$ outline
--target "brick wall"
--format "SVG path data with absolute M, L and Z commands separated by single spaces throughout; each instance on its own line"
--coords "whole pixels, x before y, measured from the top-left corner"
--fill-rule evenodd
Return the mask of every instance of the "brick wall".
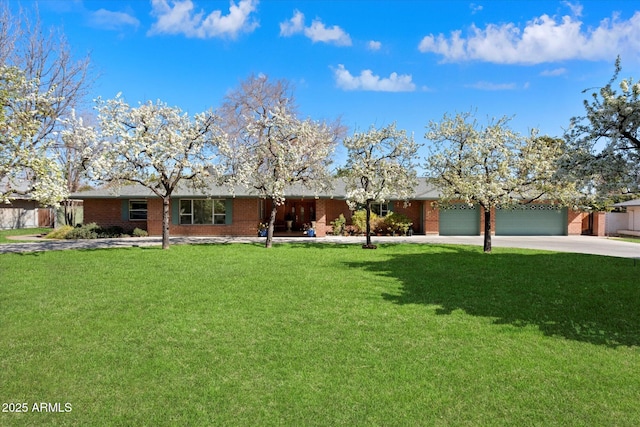
M 119 226 L 127 230 L 132 230 L 137 227 L 145 229 L 153 236 L 162 235 L 162 203 L 159 198 L 148 199 L 148 221 L 131 221 L 122 218 L 123 201 L 119 199 L 88 199 L 84 201 L 84 223 L 94 222 L 103 227 Z M 252 236 L 257 235 L 257 227 L 261 219 L 259 213 L 260 200 L 256 198 L 233 198 L 232 224 L 224 225 L 177 225 L 170 221 L 170 234 L 177 236 L 193 236 L 197 235 L 220 236 L 229 235 Z M 406 215 L 414 222 L 414 232 L 429 234 L 439 234 L 439 213 L 435 201 L 412 201 L 406 208 L 402 202 L 394 202 L 394 211 Z M 331 232 L 330 223 L 342 213 L 347 220 L 347 224 L 351 224 L 351 214 L 345 200 L 319 199 L 315 201 L 316 223 L 316 233 L 320 238 Z M 568 210 L 568 235 L 578 235 L 582 233 L 584 213 L 578 211 Z M 594 234 L 599 235 L 605 221 L 598 216 L 594 220 Z M 492 212 L 492 232 L 495 233 L 495 212 Z M 483 231 L 483 211 L 480 216 L 481 233 Z
M 238 198 L 233 199 L 232 218 L 232 224 L 222 224 L 218 225 L 208 224 L 179 225 L 173 223 L 172 217 L 169 226 L 170 235 L 175 236 L 228 236 L 232 235 L 243 236 L 253 236 L 257 235 L 257 228 L 260 221 L 259 214 L 259 199 L 249 199 Z M 150 199 L 148 203 L 148 222 L 149 226 L 148 231 L 150 235 L 156 236 L 162 234 L 162 202 L 158 199 Z M 177 203 L 177 200 L 172 200 L 172 203 Z
M 423 204 L 423 232 L 428 235 L 431 234 L 439 234 L 439 210 L 436 201 L 425 201 Z
M 132 230 L 137 227 L 143 229 L 147 229 L 147 221 L 129 221 L 122 218 L 122 208 L 123 200 L 119 199 L 88 199 L 83 201 L 84 217 L 84 223 L 86 224 L 94 222 L 100 226 L 104 227 L 117 226 L 121 227 L 126 230 Z
M 491 229 L 490 234 L 495 236 L 496 226 L 496 211 L 495 207 L 490 209 L 490 213 L 491 225 L 490 223 Z M 483 208 L 479 206 L 478 205 L 478 209 L 480 213 L 480 220 L 479 218 L 480 224 L 480 235 L 484 235 L 485 233 L 485 228 L 484 224 L 485 218 L 485 212 Z
M 569 209 L 568 212 L 568 235 L 578 235 L 582 234 L 583 223 L 583 219 L 584 213 L 582 212 Z

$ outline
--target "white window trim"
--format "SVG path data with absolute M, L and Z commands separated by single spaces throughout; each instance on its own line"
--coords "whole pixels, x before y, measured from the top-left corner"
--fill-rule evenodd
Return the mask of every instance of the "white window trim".
M 148 215 L 148 204 L 147 200 L 143 199 L 130 199 L 128 202 L 128 213 L 129 221 L 147 221 Z M 134 203 L 144 203 L 147 208 L 143 209 L 132 209 L 132 204 Z M 132 212 L 143 212 L 145 213 L 144 218 L 132 218 Z
M 195 198 L 193 199 L 179 199 L 179 219 L 178 221 L 179 225 L 225 225 L 226 223 L 226 214 L 227 216 L 226 207 L 224 213 L 216 213 L 215 209 L 216 201 L 221 202 L 224 206 L 226 203 L 226 199 L 211 199 Z M 207 200 L 213 200 L 212 209 L 212 215 L 211 213 L 212 222 L 208 223 L 194 223 L 194 201 L 204 201 Z M 183 202 L 187 202 L 186 201 L 190 202 L 190 213 L 186 214 L 182 213 L 181 207 Z M 220 223 L 215 223 L 216 217 L 224 217 L 223 221 Z M 182 218 L 190 217 L 190 221 L 183 223 Z

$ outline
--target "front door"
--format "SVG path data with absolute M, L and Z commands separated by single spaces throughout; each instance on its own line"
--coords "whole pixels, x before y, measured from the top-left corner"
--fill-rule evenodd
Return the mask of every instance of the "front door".
M 303 230 L 305 224 L 310 225 L 311 221 L 315 221 L 315 203 L 306 201 L 294 201 L 291 206 L 291 214 L 293 218 L 293 230 Z

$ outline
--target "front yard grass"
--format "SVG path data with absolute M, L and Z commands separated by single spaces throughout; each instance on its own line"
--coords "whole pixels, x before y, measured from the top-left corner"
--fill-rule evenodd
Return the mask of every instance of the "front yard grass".
M 0 425 L 367 425 L 588 426 L 597 425 L 640 426 L 640 292 L 637 268 L 630 259 L 498 248 L 489 256 L 481 248 L 449 245 L 381 245 L 377 251 L 363 251 L 358 245 L 280 244 L 267 251 L 257 244 L 173 246 L 168 252 L 155 247 L 0 255 L 0 396 L 3 403 L 28 403 L 29 413 L 0 413 Z M 33 403 L 71 403 L 71 413 L 33 413 Z
M 51 231 L 51 228 L 28 228 L 24 229 L 20 229 L 0 230 L 0 244 L 5 243 L 15 243 L 23 241 L 27 240 L 9 239 L 10 236 L 15 237 L 33 235 L 41 234 L 45 234 Z

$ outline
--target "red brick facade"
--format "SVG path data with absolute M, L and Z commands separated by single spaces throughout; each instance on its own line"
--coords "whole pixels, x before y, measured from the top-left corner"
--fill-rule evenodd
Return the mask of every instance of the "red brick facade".
M 170 220 L 170 234 L 177 236 L 223 236 L 227 235 L 256 236 L 259 223 L 267 221 L 270 214 L 271 201 L 255 198 L 233 198 L 232 203 L 231 218 L 227 224 L 213 225 L 180 225 L 175 217 Z M 95 222 L 101 226 L 119 226 L 127 230 L 132 230 L 136 227 L 147 230 L 151 236 L 162 235 L 162 201 L 157 198 L 147 199 L 147 220 L 130 221 L 128 217 L 128 199 L 84 199 L 84 217 L 85 223 Z M 278 208 L 276 219 L 277 231 L 286 231 L 286 217 L 293 212 L 297 212 L 303 219 L 305 224 L 314 221 L 317 237 L 323 237 L 332 231 L 330 223 L 343 214 L 347 220 L 347 224 L 351 224 L 351 212 L 344 200 L 330 199 L 293 199 Z M 434 200 L 413 200 L 406 206 L 401 202 L 394 202 L 393 211 L 404 214 L 412 220 L 414 232 L 420 234 L 439 234 L 439 211 Z M 582 234 L 584 213 L 569 210 L 567 221 L 567 234 L 572 235 Z M 598 216 L 594 226 L 594 234 L 599 233 L 605 222 Z M 492 231 L 495 232 L 495 212 L 492 212 Z M 480 214 L 480 230 L 483 230 L 484 213 Z

